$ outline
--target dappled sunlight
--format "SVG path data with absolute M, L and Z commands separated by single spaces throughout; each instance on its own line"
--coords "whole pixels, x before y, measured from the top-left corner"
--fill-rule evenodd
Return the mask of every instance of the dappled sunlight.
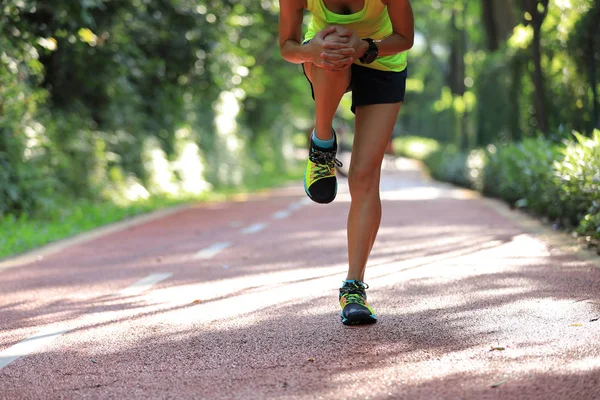
M 393 190 L 383 189 L 380 195 L 381 200 L 386 201 L 408 201 L 431 200 L 444 198 L 453 199 L 464 199 L 465 197 L 464 192 L 458 189 L 450 190 L 431 187 L 423 187 L 421 188 L 408 188 Z M 336 201 L 351 202 L 351 196 L 345 193 L 340 195 L 336 199 Z
M 567 363 L 565 367 L 574 372 L 586 371 L 595 372 L 600 374 L 600 357 L 588 357 L 578 360 L 572 360 Z
M 151 138 L 146 141 L 144 150 L 146 169 L 150 176 L 151 188 L 163 193 L 174 195 L 178 192 L 178 188 L 175 182 L 175 178 L 169 164 L 166 154 L 155 139 Z
M 553 377 L 556 382 L 570 374 L 598 374 L 598 358 L 590 357 L 569 361 L 569 353 L 576 350 L 577 343 L 570 344 L 563 336 L 568 327 L 549 321 L 550 329 L 537 337 L 519 334 L 527 324 L 505 325 L 499 317 L 503 307 L 515 307 L 512 312 L 538 314 L 539 308 L 531 308 L 532 304 L 520 301 L 517 293 L 506 292 L 486 303 L 464 303 L 458 294 L 441 296 L 438 303 L 421 309 L 414 301 L 421 296 L 418 291 L 409 291 L 396 311 L 387 308 L 378 325 L 362 329 L 348 329 L 340 326 L 335 311 L 335 295 L 331 285 L 307 285 L 291 283 L 284 288 L 244 294 L 207 305 L 197 304 L 186 307 L 148 308 L 139 314 L 102 312 L 100 316 L 88 318 L 62 340 L 63 350 L 45 351 L 31 357 L 48 357 L 62 361 L 65 381 L 69 382 L 76 366 L 94 360 L 95 371 L 111 371 L 111 379 L 118 379 L 131 370 L 145 371 L 136 378 L 138 387 L 150 387 L 155 374 L 168 368 L 173 376 L 180 374 L 194 381 L 194 392 L 209 390 L 211 384 L 227 385 L 240 380 L 249 381 L 241 388 L 249 399 L 255 391 L 254 382 L 271 382 L 276 376 L 268 376 L 277 368 L 277 378 L 287 381 L 285 392 L 289 396 L 306 394 L 307 389 L 315 396 L 338 398 L 341 388 L 360 397 L 387 398 L 389 393 L 418 397 L 426 386 L 429 397 L 441 393 L 484 393 L 494 383 L 506 380 L 508 386 L 524 382 L 536 375 Z M 555 319 L 561 320 L 567 310 L 566 301 L 557 302 L 540 298 L 540 307 L 548 308 L 551 303 L 557 305 Z M 440 282 L 427 281 L 426 285 L 433 291 L 447 291 Z M 512 361 L 498 376 L 495 368 L 507 359 Z M 316 379 L 327 384 L 312 388 L 311 383 Z M 490 330 L 482 329 L 482 321 L 491 321 Z M 492 351 L 490 346 L 504 346 L 504 351 Z M 380 306 L 379 295 L 372 300 Z M 146 302 L 154 296 L 141 296 Z
M 198 145 L 193 141 L 189 129 L 179 129 L 175 135 L 175 159 L 170 161 L 156 139 L 147 139 L 144 148 L 145 167 L 149 175 L 149 183 L 147 192 L 168 194 L 174 196 L 197 195 L 211 189 L 211 185 L 204 179 L 205 167 Z M 135 185 L 130 185 L 125 189 L 129 197 L 137 193 L 141 198 L 148 197 L 135 181 Z
M 399 159 L 394 162 L 396 169 L 408 173 L 414 173 L 413 179 L 406 179 L 398 180 L 394 174 L 384 173 L 381 178 L 380 189 L 380 197 L 382 201 L 419 201 L 445 199 L 453 199 L 460 200 L 478 198 L 476 193 L 445 184 L 424 182 L 420 172 L 414 164 L 414 163 L 403 159 Z M 347 180 L 339 181 L 338 194 L 335 201 L 338 202 L 349 203 L 351 200 Z
M 345 240 L 346 236 L 346 230 L 342 228 L 335 230 L 331 230 L 324 236 L 322 230 L 314 230 L 299 232 L 289 236 L 289 242 L 295 242 L 302 243 L 303 247 L 312 248 L 320 248 L 322 249 L 340 247 L 340 240 Z
M 175 304 L 190 304 L 197 300 L 202 303 L 242 294 L 254 294 L 279 288 L 285 284 L 293 284 L 298 282 L 309 281 L 313 282 L 320 279 L 332 279 L 326 277 L 343 272 L 346 264 L 340 264 L 332 266 L 278 270 L 269 273 L 237 274 L 233 278 L 213 280 L 202 283 L 181 284 L 153 291 L 149 296 L 154 302 L 169 302 Z
M 204 178 L 205 168 L 200 149 L 196 143 L 191 140 L 191 133 L 189 129 L 179 129 L 176 134 L 178 151 L 177 159 L 173 162 L 173 168 L 178 174 L 180 181 L 181 191 L 185 193 L 197 195 L 209 190 L 213 187 Z
M 259 311 L 287 302 L 300 301 L 307 297 L 315 297 L 322 296 L 325 292 L 334 297 L 337 278 L 344 270 L 343 266 L 336 267 L 318 268 L 288 271 L 284 273 L 274 273 L 264 276 L 253 276 L 221 281 L 203 285 L 202 284 L 190 286 L 184 289 L 180 288 L 165 289 L 152 294 L 153 299 L 168 302 L 172 304 L 193 304 L 193 307 L 178 310 L 157 318 L 176 326 L 236 318 L 244 315 L 255 316 L 260 315 Z M 255 323 L 254 316 L 243 319 L 248 323 Z M 242 323 L 236 319 L 236 325 Z
M 216 117 L 215 118 L 215 125 L 219 134 L 223 136 L 229 136 L 227 143 L 228 149 L 234 152 L 239 149 L 238 144 L 235 140 L 235 135 L 237 128 L 236 118 L 240 111 L 239 101 L 234 92 L 222 92 L 216 105 L 215 106 Z
M 127 201 L 137 201 L 141 199 L 150 199 L 150 194 L 146 188 L 136 179 L 130 177 L 125 180 L 125 188 L 123 192 L 123 195 Z M 116 197 L 116 195 L 114 200 L 118 200 Z

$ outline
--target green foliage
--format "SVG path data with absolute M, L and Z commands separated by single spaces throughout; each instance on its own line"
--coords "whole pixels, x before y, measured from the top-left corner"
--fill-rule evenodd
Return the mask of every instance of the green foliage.
M 169 196 L 157 195 L 145 200 L 141 200 L 120 204 L 110 201 L 99 202 L 87 200 L 77 200 L 63 199 L 62 202 L 49 209 L 41 216 L 22 213 L 18 216 L 14 215 L 0 216 L 0 259 L 13 255 L 104 225 L 161 208 L 199 201 L 219 201 L 227 199 L 242 192 L 254 192 L 283 184 L 291 179 L 298 181 L 303 177 L 303 165 L 295 164 L 290 167 L 288 174 L 282 174 L 277 171 L 247 180 L 242 186 L 224 188 L 197 196 L 179 196 L 175 198 Z
M 286 173 L 283 152 L 300 119 L 307 117 L 310 109 L 302 106 L 308 87 L 301 74 L 282 60 L 275 42 L 278 9 L 275 1 L 214 1 L 202 2 L 174 0 L 119 2 L 106 0 L 8 1 L 0 5 L 0 214 L 47 214 L 62 198 L 92 200 L 125 197 L 132 185 L 151 195 L 165 194 L 165 185 L 176 191 L 182 177 L 180 135 L 185 132 L 185 141 L 195 142 L 202 150 L 195 158 L 203 163 L 196 173 L 199 181 L 209 180 L 212 187 L 239 186 L 264 175 L 265 169 Z
M 467 164 L 468 154 L 460 151 L 455 145 L 451 144 L 440 148 L 432 153 L 423 160 L 429 168 L 432 176 L 437 179 L 466 187 L 471 187 L 468 176 Z
M 595 130 L 591 138 L 587 138 L 575 133 L 576 141 L 570 142 L 562 151 L 564 158 L 560 161 L 554 161 L 554 167 L 557 185 L 559 189 L 558 194 L 562 208 L 562 215 L 568 218 L 568 222 L 573 225 L 580 224 L 580 232 L 586 232 L 593 231 L 600 236 L 600 225 L 595 225 L 596 222 L 600 222 L 600 130 Z
M 558 217 L 561 211 L 557 208 L 556 198 L 557 194 L 554 179 L 553 162 L 560 158 L 558 146 L 540 137 L 536 139 L 527 139 L 519 143 L 511 143 L 497 146 L 491 145 L 487 147 L 487 161 L 484 171 L 484 193 L 494 196 L 500 197 L 517 206 L 534 210 L 544 210 L 545 215 L 552 217 Z
M 454 2 L 424 1 L 413 4 L 418 35 L 415 47 L 409 54 L 409 79 L 406 101 L 398 123 L 402 130 L 456 145 L 463 150 L 492 143 L 538 137 L 539 127 L 533 100 L 536 89 L 532 77 L 532 49 L 533 29 L 520 20 L 525 13 L 520 8 L 523 3 L 498 0 L 498 7 L 516 6 L 511 18 L 502 21 L 515 31 L 496 51 L 489 51 L 480 2 Z M 567 138 L 573 129 L 589 135 L 595 125 L 600 124 L 600 109 L 598 97 L 594 100 L 594 91 L 600 92 L 600 2 L 593 0 L 573 0 L 568 2 L 550 1 L 547 15 L 542 26 L 541 39 L 541 62 L 544 78 L 543 93 L 550 125 L 550 139 L 557 141 Z M 451 52 L 456 46 L 457 36 L 452 34 L 453 22 L 464 34 L 466 49 L 463 59 L 465 64 L 464 95 L 449 97 L 452 71 L 450 65 Z

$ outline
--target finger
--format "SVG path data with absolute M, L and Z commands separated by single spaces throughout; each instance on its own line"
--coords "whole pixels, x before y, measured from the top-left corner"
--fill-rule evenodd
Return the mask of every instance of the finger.
M 327 62 L 335 68 L 340 69 L 340 68 L 344 68 L 349 66 L 353 63 L 353 59 L 351 58 L 348 58 L 337 61 L 325 61 L 323 62 Z
M 327 41 L 323 43 L 323 48 L 328 49 L 333 49 L 337 50 L 342 49 L 347 49 L 351 48 L 347 43 L 335 42 Z
M 337 69 L 344 68 L 349 66 L 353 63 L 353 59 L 351 58 L 346 58 L 338 61 L 322 60 L 321 61 L 319 65 L 323 67 L 323 68 L 332 69 Z
M 336 31 L 339 33 L 343 33 L 349 31 L 349 30 L 346 26 L 342 25 L 333 25 L 336 27 Z
M 325 52 L 324 50 L 323 53 L 330 54 L 352 55 L 357 51 L 353 48 L 351 47 L 344 47 L 346 48 L 334 49 L 325 48 Z
M 354 30 L 353 32 L 352 30 L 342 26 L 341 26 L 335 31 L 337 32 L 339 36 L 350 37 L 354 34 Z
M 321 59 L 329 61 L 338 61 L 343 59 L 348 58 L 348 56 L 343 54 L 329 53 L 322 53 L 321 55 Z
M 351 57 L 347 57 L 345 58 L 344 58 L 334 62 L 334 64 L 338 65 L 343 65 L 347 66 L 353 63 L 354 61 L 355 60 Z
M 330 34 L 335 32 L 337 30 L 336 26 L 332 26 L 329 26 L 318 32 L 317 35 L 320 39 L 322 39 L 326 36 Z
M 351 39 L 346 37 L 332 36 L 331 35 L 326 37 L 323 40 L 323 44 L 324 46 L 326 42 L 329 45 L 347 47 L 351 47 L 349 46 Z

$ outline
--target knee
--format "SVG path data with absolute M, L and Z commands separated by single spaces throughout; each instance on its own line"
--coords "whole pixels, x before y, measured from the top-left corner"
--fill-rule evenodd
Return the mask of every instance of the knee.
M 350 81 L 351 77 L 351 69 L 350 67 L 340 70 L 331 70 L 323 68 L 313 64 L 312 67 L 312 76 L 317 80 L 326 82 L 330 84 L 334 82 L 342 82 L 347 85 Z
M 369 195 L 379 190 L 379 171 L 372 167 L 367 165 L 362 166 L 360 165 L 351 165 L 348 175 L 348 182 L 351 196 L 354 198 Z

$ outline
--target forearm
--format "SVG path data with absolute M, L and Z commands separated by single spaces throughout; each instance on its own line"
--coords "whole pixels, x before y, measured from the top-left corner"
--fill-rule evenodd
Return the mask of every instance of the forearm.
M 287 61 L 291 63 L 297 64 L 301 64 L 310 61 L 306 46 L 301 45 L 301 44 L 294 40 L 286 40 L 280 47 L 281 54 L 283 58 Z
M 382 40 L 376 42 L 378 49 L 378 57 L 379 57 L 397 54 L 409 50 L 413 45 L 413 40 L 403 36 L 397 33 L 393 33 L 387 37 Z

